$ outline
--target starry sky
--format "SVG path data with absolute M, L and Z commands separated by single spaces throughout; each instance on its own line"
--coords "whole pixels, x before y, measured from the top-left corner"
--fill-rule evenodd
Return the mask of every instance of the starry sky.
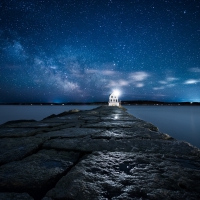
M 150 100 L 184 102 L 182 101 L 200 102 L 200 0 L 195 0 L 0 0 L 0 103 L 11 102 L 52 102 L 56 103 L 69 102 L 85 102 L 108 101 L 108 96 L 114 90 L 120 90 L 120 100 Z

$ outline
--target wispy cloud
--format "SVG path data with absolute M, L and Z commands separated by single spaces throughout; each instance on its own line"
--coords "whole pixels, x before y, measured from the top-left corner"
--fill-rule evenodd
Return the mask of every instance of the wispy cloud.
M 200 68 L 196 67 L 194 68 L 190 68 L 189 71 L 192 72 L 196 73 L 200 73 Z
M 168 82 L 166 81 L 159 81 L 160 84 L 168 84 Z
M 145 85 L 145 80 L 151 75 L 146 72 L 142 71 L 138 72 L 133 72 L 129 74 L 127 72 L 127 79 L 121 78 L 121 74 L 117 71 L 104 71 L 104 69 L 101 73 L 105 75 L 109 75 L 111 76 L 106 78 L 106 79 L 108 82 L 106 86 L 104 87 L 123 87 L 132 86 L 138 88 L 144 87 Z M 114 74 L 115 80 L 113 77 Z
M 177 84 L 167 84 L 169 85 L 165 85 L 170 88 L 171 87 L 173 87 Z
M 162 86 L 161 86 L 159 87 L 154 87 L 153 90 L 161 90 L 166 88 Z
M 185 81 L 184 84 L 196 84 L 200 82 L 200 79 L 189 79 Z
M 147 72 L 141 71 L 139 72 L 135 72 L 130 74 L 129 77 L 131 80 L 132 78 L 132 81 L 136 82 L 141 81 L 145 81 L 143 80 L 148 79 L 146 78 L 150 76 Z
M 161 83 L 161 86 L 155 87 L 154 86 L 153 90 L 161 90 L 166 88 L 170 88 L 176 86 L 177 83 L 175 82 L 180 79 L 176 77 L 167 76 L 169 77 L 167 77 L 163 80 L 158 82 L 160 85 Z
M 135 86 L 139 88 L 142 87 L 144 87 L 144 83 L 136 83 Z
M 144 83 L 150 75 L 150 74 L 144 71 L 140 71 L 138 72 L 134 72 L 130 74 L 128 79 L 130 83 L 128 84 L 131 84 L 135 86 L 136 87 L 141 88 L 139 87 L 144 87 L 145 85 L 145 83 Z
M 168 82 L 170 82 L 175 81 L 180 79 L 176 77 L 167 77 L 166 80 Z

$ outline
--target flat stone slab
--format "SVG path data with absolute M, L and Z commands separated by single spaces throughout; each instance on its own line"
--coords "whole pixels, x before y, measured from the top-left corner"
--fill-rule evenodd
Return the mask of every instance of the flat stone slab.
M 39 130 L 34 128 L 11 128 L 7 127 L 9 128 L 0 128 L 0 138 L 11 137 L 26 137 L 35 135 L 38 131 L 39 133 Z
M 45 122 L 42 122 L 43 121 L 39 122 L 29 122 L 15 123 L 11 123 L 0 126 L 3 128 L 7 127 L 8 128 L 49 128 L 57 126 L 64 124 L 64 121 L 63 123 L 59 123 L 53 122 L 55 123 L 51 122 L 53 123 L 47 122 L 49 123 Z
M 47 139 L 58 138 L 81 138 L 92 135 L 97 135 L 103 132 L 105 130 L 100 129 L 84 128 L 79 128 L 73 127 L 75 128 L 65 128 L 60 130 L 48 132 L 46 133 L 41 133 L 36 135 L 36 137 L 47 138 Z
M 137 122 L 138 119 L 130 115 L 116 114 L 112 114 L 108 116 L 102 115 L 104 116 L 100 116 L 100 119 L 103 121 L 110 121 L 112 120 L 117 121 L 115 120 L 120 121 L 127 121 L 128 120 L 129 122 L 130 119 L 134 121 L 135 119 Z
M 0 191 L 0 199 L 3 200 L 34 200 L 29 194 L 25 193 L 1 193 Z
M 121 152 L 94 152 L 94 153 L 86 157 L 80 162 L 65 176 L 61 178 L 54 188 L 47 193 L 46 196 L 56 200 L 59 199 L 105 199 L 114 199 L 118 200 L 127 199 L 195 199 L 200 199 L 200 160 L 195 160 L 182 156 L 177 157 L 175 156 L 164 156 L 161 154 L 148 154 Z
M 12 161 L 19 160 L 33 153 L 38 150 L 44 141 L 44 140 L 40 138 L 30 137 L 24 137 L 22 138 L 1 138 L 0 141 L 0 165 L 11 162 Z
M 81 138 L 74 138 L 70 139 L 68 138 L 52 139 L 48 141 L 47 141 L 43 144 L 43 148 L 49 149 L 66 150 L 73 150 L 86 152 L 101 151 L 105 150 L 107 151 L 111 151 L 134 152 L 155 153 L 158 152 L 164 154 L 172 154 L 185 155 L 200 156 L 200 152 L 199 149 L 195 148 L 189 144 L 185 142 L 175 141 L 162 140 L 132 139 L 116 139 L 110 138 L 112 139 L 102 138 L 94 139 L 90 137 L 85 137 Z
M 73 114 L 72 116 L 68 115 L 59 117 L 55 117 L 43 119 L 42 122 L 47 123 L 67 123 L 72 120 L 75 121 L 79 120 L 80 118 L 80 116 L 79 115 L 75 115 Z
M 67 172 L 79 158 L 80 153 L 70 152 L 66 152 L 51 150 L 42 150 L 35 154 L 34 154 L 22 160 L 9 163 L 0 167 L 0 191 L 6 191 L 11 192 L 9 191 L 27 192 L 36 198 L 36 197 L 44 195 L 46 191 L 56 183 L 61 177 L 61 176 Z
M 130 120 L 123 120 L 121 121 L 117 120 L 107 121 L 103 121 L 99 122 L 89 121 L 81 126 L 83 128 L 108 128 L 129 128 L 133 127 L 142 128 L 146 128 L 153 131 L 158 131 L 158 128 L 152 124 L 138 119 L 139 120 L 132 120 L 128 119 Z
M 108 121 L 110 122 L 104 121 L 106 122 L 102 121 L 104 122 L 90 123 L 85 124 L 81 127 L 90 128 L 117 128 L 115 127 L 124 128 L 129 128 L 134 126 L 135 124 L 135 122 L 131 121 Z
M 124 129 L 118 128 L 113 128 L 106 131 L 104 131 L 98 135 L 104 136 L 104 135 L 109 137 L 110 135 L 110 139 L 112 137 L 120 139 L 130 138 L 147 139 L 156 139 L 171 140 L 175 140 L 167 134 L 162 133 L 157 131 L 153 131 L 148 128 L 144 125 L 143 127 L 141 126 L 136 126 L 129 128 Z M 92 136 L 95 137 L 97 136 Z

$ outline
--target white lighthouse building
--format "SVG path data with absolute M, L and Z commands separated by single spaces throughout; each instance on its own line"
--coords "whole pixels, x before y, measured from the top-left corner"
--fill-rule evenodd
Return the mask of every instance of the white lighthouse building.
M 118 98 L 119 92 L 115 91 L 111 94 L 110 93 L 108 105 L 111 106 L 119 106 L 120 104 Z

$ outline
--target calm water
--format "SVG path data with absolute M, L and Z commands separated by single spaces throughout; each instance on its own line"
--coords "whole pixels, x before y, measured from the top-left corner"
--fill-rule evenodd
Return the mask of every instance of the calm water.
M 179 140 L 183 140 L 188 142 L 197 147 L 200 148 L 200 106 L 125 106 L 128 110 L 128 112 L 136 117 L 144 120 L 150 122 L 159 128 L 160 131 L 166 133 L 175 138 Z M 52 114 L 58 114 L 64 111 L 71 110 L 71 109 L 88 110 L 92 109 L 99 106 L 80 106 L 76 105 L 74 106 L 0 106 L 0 124 L 4 123 L 11 120 L 27 119 L 31 119 L 40 120 Z
M 175 139 L 182 140 L 186 141 L 199 148 L 200 148 L 200 106 L 123 106 L 128 109 L 128 112 L 136 117 L 146 121 L 150 122 L 159 128 L 160 132 L 166 133 L 175 138 Z
M 0 124 L 4 123 L 11 120 L 16 120 L 23 119 L 30 120 L 32 119 L 37 120 L 41 120 L 46 117 L 53 114 L 58 114 L 62 112 L 74 109 L 85 110 L 89 110 L 97 107 L 99 106 L 83 106 L 85 105 L 64 106 L 23 106 L 25 105 L 21 106 L 20 105 L 16 106 L 12 105 L 14 106 L 7 105 L 9 106 L 0 106 Z

